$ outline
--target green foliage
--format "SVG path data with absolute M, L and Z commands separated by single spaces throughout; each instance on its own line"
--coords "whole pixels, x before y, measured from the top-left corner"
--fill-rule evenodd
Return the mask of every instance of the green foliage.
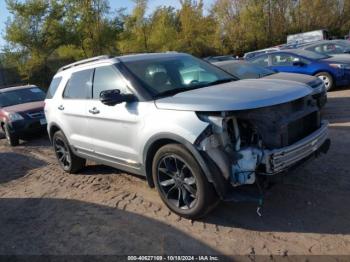
M 6 0 L 7 7 L 12 16 L 7 22 L 5 38 L 8 45 L 3 49 L 2 64 L 11 68 L 16 68 L 24 81 L 41 85 L 47 88 L 52 76 L 61 65 L 83 58 L 104 54 L 120 54 L 142 52 L 152 52 L 177 51 L 186 52 L 199 56 L 222 54 L 242 55 L 244 52 L 284 43 L 288 34 L 326 28 L 334 35 L 343 36 L 350 32 L 350 1 L 344 0 L 216 0 L 210 10 L 204 10 L 203 0 L 180 0 L 180 6 L 178 10 L 166 5 L 158 7 L 150 13 L 147 0 L 133 0 L 135 5 L 131 13 L 127 14 L 123 9 L 111 12 L 108 0 Z

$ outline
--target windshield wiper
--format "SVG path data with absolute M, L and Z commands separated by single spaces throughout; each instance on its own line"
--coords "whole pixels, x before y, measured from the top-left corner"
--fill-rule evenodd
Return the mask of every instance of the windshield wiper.
M 182 87 L 184 88 L 180 88 L 168 90 L 155 95 L 154 98 L 156 99 L 168 96 L 172 96 L 178 94 L 178 93 L 187 91 L 192 90 L 197 88 L 188 88 Z
M 198 85 L 191 87 L 185 87 L 168 90 L 155 95 L 154 98 L 156 99 L 168 96 L 172 96 L 182 92 L 188 91 L 201 88 L 219 84 L 225 83 L 233 81 L 237 81 L 236 80 L 235 78 L 225 78 L 227 79 L 222 79 L 207 83 L 206 83 L 202 85 Z
M 226 83 L 234 81 L 237 81 L 237 79 L 233 78 L 224 78 L 226 79 L 221 79 L 211 82 L 201 85 L 200 87 L 207 87 L 220 84 Z

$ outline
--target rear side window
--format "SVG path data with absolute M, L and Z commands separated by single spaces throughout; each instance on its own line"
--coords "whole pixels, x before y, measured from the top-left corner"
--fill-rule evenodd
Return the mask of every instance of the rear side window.
M 56 77 L 58 78 L 53 78 L 46 96 L 46 99 L 51 99 L 55 94 L 60 83 L 62 79 L 62 77 Z
M 93 74 L 93 69 L 87 69 L 89 70 L 85 70 L 73 73 L 65 88 L 63 96 L 64 98 L 75 99 L 90 99 L 91 97 L 92 80 Z

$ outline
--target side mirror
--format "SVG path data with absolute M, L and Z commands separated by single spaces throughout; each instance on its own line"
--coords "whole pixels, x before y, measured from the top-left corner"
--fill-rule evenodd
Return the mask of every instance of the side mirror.
M 119 89 L 115 89 L 113 90 L 106 90 L 101 92 L 100 95 L 100 101 L 104 104 L 110 106 L 112 106 L 125 102 L 127 103 L 136 101 L 136 97 L 134 95 L 130 94 L 121 94 L 120 90 Z
M 295 61 L 294 63 L 293 61 L 293 66 L 301 66 L 299 67 L 304 66 L 305 66 L 305 63 L 301 61 Z

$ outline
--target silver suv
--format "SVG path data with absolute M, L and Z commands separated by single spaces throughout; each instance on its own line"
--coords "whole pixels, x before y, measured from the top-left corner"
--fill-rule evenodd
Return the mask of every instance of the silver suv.
M 66 172 L 75 173 L 84 167 L 87 158 L 131 173 L 145 176 L 150 186 L 156 187 L 163 201 L 174 212 L 186 218 L 197 218 L 207 213 L 220 200 L 250 199 L 249 194 L 238 188 L 243 185 L 258 185 L 266 178 L 285 171 L 312 156 L 329 150 L 328 123 L 321 120 L 319 109 L 311 95 L 312 89 L 303 84 L 291 81 L 263 79 L 238 81 L 233 76 L 210 64 L 187 54 L 175 53 L 154 54 L 142 54 L 113 57 L 102 56 L 77 62 L 61 68 L 53 78 L 45 103 L 45 112 L 48 124 L 48 131 L 59 163 Z

